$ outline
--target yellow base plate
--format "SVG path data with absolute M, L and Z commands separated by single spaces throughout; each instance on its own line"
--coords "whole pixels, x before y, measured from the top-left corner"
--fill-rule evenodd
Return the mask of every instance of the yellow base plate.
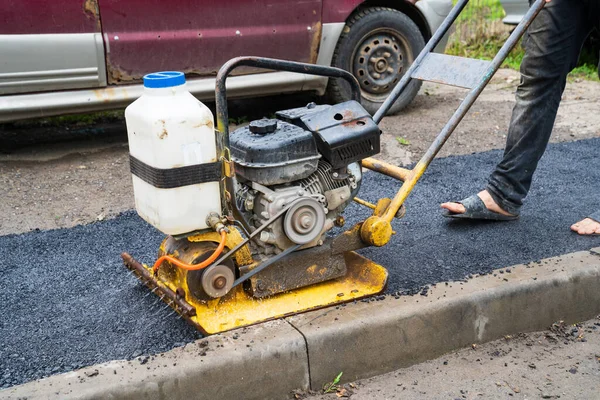
M 262 299 L 254 299 L 239 286 L 222 298 L 207 302 L 199 302 L 189 298 L 185 300 L 196 308 L 196 315 L 187 319 L 205 334 L 213 334 L 295 314 L 346 302 L 380 293 L 385 289 L 388 274 L 385 268 L 353 252 L 349 252 L 344 255 L 348 271 L 346 276 L 337 279 L 283 293 Z M 159 281 L 159 285 L 172 286 L 169 282 Z

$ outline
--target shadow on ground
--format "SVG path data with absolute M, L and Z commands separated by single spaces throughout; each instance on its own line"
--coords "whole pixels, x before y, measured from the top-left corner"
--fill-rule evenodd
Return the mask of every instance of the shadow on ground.
M 127 137 L 123 110 L 26 120 L 0 124 L 0 153 L 9 154 L 14 151 L 47 144 L 68 143 L 69 146 L 75 146 L 80 142 L 85 142 L 89 145 L 127 144 Z M 229 101 L 229 117 L 233 123 L 253 120 L 269 116 L 279 110 L 303 106 L 313 101 L 322 102 L 326 100 L 311 93 L 298 93 L 286 95 L 259 97 Z M 214 102 L 204 102 L 209 107 L 215 115 L 215 107 Z

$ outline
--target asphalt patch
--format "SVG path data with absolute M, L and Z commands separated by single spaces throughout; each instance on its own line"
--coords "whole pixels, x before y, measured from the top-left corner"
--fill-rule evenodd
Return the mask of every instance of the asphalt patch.
M 120 252 L 127 251 L 142 262 L 150 264 L 154 261 L 162 235 L 131 211 L 110 220 L 73 228 L 34 232 L 0 237 L 0 302 L 2 309 L 0 316 L 0 386 L 5 388 L 31 380 L 114 359 L 129 359 L 153 354 L 186 344 L 200 337 L 198 332 L 177 316 L 131 276 L 121 263 Z M 394 222 L 395 235 L 390 244 L 382 248 L 364 249 L 360 253 L 388 268 L 390 275 L 388 293 L 396 296 L 407 292 L 427 295 L 426 285 L 449 280 L 460 280 L 499 268 L 599 246 L 600 237 L 582 237 L 570 232 L 569 225 L 600 208 L 600 138 L 551 145 L 541 162 L 520 220 L 511 222 L 472 222 L 442 218 L 439 206 L 440 202 L 465 198 L 484 187 L 487 175 L 501 156 L 500 151 L 439 159 L 433 163 L 406 203 L 406 218 Z M 364 178 L 361 197 L 374 202 L 381 197 L 392 197 L 399 183 L 389 178 L 369 172 Z M 348 226 L 368 216 L 368 211 L 354 204 L 345 213 Z

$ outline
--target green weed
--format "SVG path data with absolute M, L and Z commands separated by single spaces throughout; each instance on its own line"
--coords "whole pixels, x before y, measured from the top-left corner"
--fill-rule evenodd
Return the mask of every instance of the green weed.
M 405 138 L 401 137 L 396 137 L 396 139 L 400 145 L 406 146 L 410 145 L 410 141 Z
M 339 383 L 343 372 L 340 372 L 333 381 L 328 383 L 324 385 L 323 389 L 323 393 L 326 393 L 324 394 L 335 392 L 339 387 Z

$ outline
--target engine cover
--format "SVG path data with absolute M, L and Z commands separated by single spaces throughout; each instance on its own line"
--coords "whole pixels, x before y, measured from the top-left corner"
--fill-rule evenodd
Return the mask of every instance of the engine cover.
M 265 185 L 276 185 L 306 178 L 316 171 L 321 156 L 318 152 L 315 138 L 311 132 L 290 123 L 273 119 L 255 120 L 248 126 L 236 130 L 230 134 L 230 147 L 232 158 L 235 163 L 236 174 L 250 181 Z

